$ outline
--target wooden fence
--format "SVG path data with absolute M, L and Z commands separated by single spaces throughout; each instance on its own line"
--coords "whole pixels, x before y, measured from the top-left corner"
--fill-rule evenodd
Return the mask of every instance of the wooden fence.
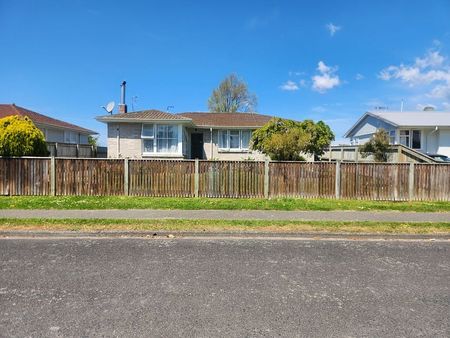
M 406 200 L 441 201 L 450 201 L 450 164 L 380 163 L 306 162 L 216 161 L 178 160 L 91 159 L 67 158 L 53 158 L 0 158 L 0 195 L 55 195 L 59 196 L 82 195 L 104 196 L 113 195 L 182 197 L 254 198 L 287 197 L 312 198 L 330 198 L 401 201 Z

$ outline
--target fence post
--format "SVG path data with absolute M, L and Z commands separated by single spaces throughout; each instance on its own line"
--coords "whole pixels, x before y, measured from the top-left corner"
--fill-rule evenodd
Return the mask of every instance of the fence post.
M 126 158 L 124 160 L 124 195 L 127 196 L 129 195 L 129 160 L 130 159 Z
M 55 145 L 55 147 L 54 150 L 55 148 L 54 157 L 58 157 L 58 143 L 56 141 Z
M 414 163 L 410 163 L 409 167 L 409 171 L 408 188 L 408 192 L 409 200 L 413 200 L 414 198 L 414 184 L 415 176 L 414 178 L 415 172 L 415 167 Z
M 55 156 L 52 156 L 50 162 L 50 194 L 51 196 L 55 196 L 56 194 L 56 167 Z
M 336 162 L 336 166 L 335 183 L 335 195 L 336 199 L 340 199 L 341 195 L 341 161 L 337 160 Z
M 199 159 L 195 159 L 194 170 L 194 197 L 199 197 Z
M 264 174 L 264 196 L 265 198 L 269 198 L 269 159 L 265 159 Z

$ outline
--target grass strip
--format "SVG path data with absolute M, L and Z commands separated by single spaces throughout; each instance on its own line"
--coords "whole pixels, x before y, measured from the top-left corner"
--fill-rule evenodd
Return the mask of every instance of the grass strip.
M 338 210 L 373 211 L 405 211 L 428 212 L 450 212 L 450 202 L 403 202 L 381 201 L 350 200 L 316 199 L 283 198 L 277 199 L 239 199 L 187 198 L 132 197 L 124 196 L 1 196 L 0 201 L 0 209 L 80 209 L 84 210 L 107 209 L 154 209 L 209 210 L 213 209 L 220 210 L 321 210 L 325 211 Z
M 211 232 L 228 231 L 245 232 L 333 232 L 366 233 L 391 233 L 414 234 L 450 233 L 450 222 L 441 223 L 427 222 L 423 223 L 409 222 L 364 222 L 312 221 L 276 221 L 254 220 L 154 220 L 106 219 L 41 219 L 37 218 L 21 219 L 0 218 L 0 231 L 14 230 L 77 231 L 87 232 L 92 231 L 111 231 L 115 230 L 128 231 L 204 231 Z

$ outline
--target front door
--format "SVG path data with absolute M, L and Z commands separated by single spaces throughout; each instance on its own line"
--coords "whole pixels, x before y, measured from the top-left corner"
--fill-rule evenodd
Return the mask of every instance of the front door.
M 194 159 L 203 159 L 203 155 L 204 151 L 203 146 L 203 133 L 192 133 L 191 136 L 191 158 Z

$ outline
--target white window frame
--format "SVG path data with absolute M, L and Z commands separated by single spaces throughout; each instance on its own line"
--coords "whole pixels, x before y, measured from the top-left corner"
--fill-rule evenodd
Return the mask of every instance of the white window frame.
M 399 132 L 399 144 L 403 144 L 404 145 L 402 142 L 402 137 L 405 138 L 407 137 L 408 140 L 406 146 L 412 149 L 419 150 L 423 148 L 423 142 L 422 138 L 423 134 L 421 129 L 400 129 Z M 416 148 L 413 148 L 413 136 L 414 132 L 419 132 L 419 139 L 420 147 Z M 407 135 L 402 135 L 402 132 L 406 132 L 409 134 L 406 136 Z
M 396 143 L 396 133 L 395 128 L 394 130 L 390 130 L 389 133 L 389 140 L 391 145 L 397 144 Z
M 142 156 L 180 156 L 182 153 L 182 130 L 181 125 L 165 123 L 143 123 L 141 127 L 142 152 Z M 157 134 L 158 126 L 172 126 L 176 128 L 176 134 L 177 132 L 176 138 L 169 138 L 176 140 L 177 146 L 175 152 L 158 152 L 157 144 L 158 140 Z M 153 140 L 153 151 L 149 152 L 144 151 L 144 140 Z M 149 136 L 144 135 L 144 127 L 149 125 L 153 125 L 153 135 Z M 168 137 L 163 139 L 169 139 Z
M 252 135 L 252 130 L 250 129 L 220 129 L 218 132 L 218 148 L 220 152 L 250 152 L 249 145 L 245 147 L 243 145 L 243 138 L 242 136 L 243 132 L 250 132 L 249 141 L 249 143 Z M 231 140 L 230 133 L 232 131 L 234 132 L 238 131 L 239 133 L 239 147 L 237 148 L 231 148 Z M 226 132 L 226 147 L 221 147 L 221 138 L 224 132 L 225 134 Z

